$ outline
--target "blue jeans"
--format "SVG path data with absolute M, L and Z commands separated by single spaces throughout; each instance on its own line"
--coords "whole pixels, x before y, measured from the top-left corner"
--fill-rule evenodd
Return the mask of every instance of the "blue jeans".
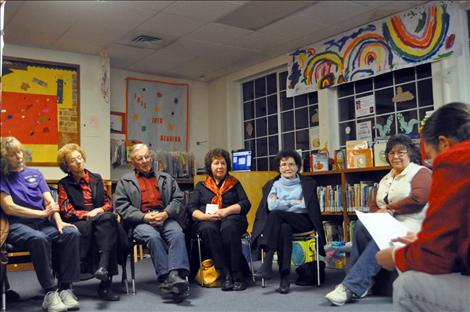
M 30 251 L 32 261 L 37 277 L 42 288 L 47 289 L 53 288 L 55 284 L 51 269 L 51 264 L 54 263 L 58 271 L 58 278 L 59 282 L 70 283 L 75 281 L 79 281 L 80 273 L 80 259 L 79 254 L 80 234 L 77 229 L 69 227 L 65 227 L 61 235 L 55 226 L 47 220 L 38 220 L 37 222 L 19 223 L 14 223 L 10 224 L 10 229 L 8 238 L 8 242 L 17 247 Z M 52 261 L 52 254 L 59 259 Z
M 181 227 L 177 221 L 169 219 L 167 219 L 162 226 L 154 226 L 147 224 L 140 224 L 136 226 L 133 233 L 136 240 L 139 241 L 144 242 L 150 251 L 157 277 L 162 276 L 173 270 L 182 269 L 189 271 L 189 263 L 185 240 L 185 236 Z
M 350 269 L 343 281 L 342 284 L 358 296 L 362 296 L 374 283 L 374 278 L 382 268 L 376 261 L 375 256 L 379 249 L 377 245 L 361 222 L 357 220 L 353 241 L 350 262 Z

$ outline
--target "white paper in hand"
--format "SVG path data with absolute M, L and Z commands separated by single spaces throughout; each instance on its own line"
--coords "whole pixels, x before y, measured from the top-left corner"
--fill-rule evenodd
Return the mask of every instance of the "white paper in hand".
M 408 230 L 405 226 L 396 219 L 392 217 L 389 213 L 365 213 L 355 210 L 356 214 L 361 222 L 366 228 L 378 246 L 380 250 L 393 246 L 403 246 L 403 244 L 398 242 L 392 242 L 390 240 L 398 237 L 405 236 Z
M 208 214 L 215 214 L 218 209 L 218 205 L 216 204 L 206 204 L 206 208 L 205 212 Z

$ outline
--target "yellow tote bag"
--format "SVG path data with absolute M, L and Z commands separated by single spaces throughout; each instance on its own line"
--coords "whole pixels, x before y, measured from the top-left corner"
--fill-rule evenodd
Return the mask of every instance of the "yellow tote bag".
M 217 287 L 221 286 L 221 282 L 217 279 L 219 279 L 219 274 L 216 269 L 213 263 L 212 259 L 207 259 L 201 262 L 203 263 L 199 269 L 195 279 L 201 285 L 207 287 Z

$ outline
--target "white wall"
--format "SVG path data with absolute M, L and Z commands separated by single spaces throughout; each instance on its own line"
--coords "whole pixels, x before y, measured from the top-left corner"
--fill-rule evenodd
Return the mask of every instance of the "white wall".
M 220 129 L 221 123 L 211 123 L 208 128 L 211 136 L 211 142 L 216 142 L 219 146 L 229 150 L 243 148 L 243 140 L 241 86 L 240 81 L 282 68 L 287 69 L 289 55 L 285 54 L 240 71 L 212 81 L 209 86 L 209 107 L 214 108 L 209 111 L 209 120 L 215 120 L 225 113 L 226 117 L 226 125 L 225 130 Z M 448 59 L 432 64 L 434 106 L 436 108 L 453 101 L 458 101 L 470 103 L 470 59 L 466 13 L 462 8 L 457 19 L 457 39 L 455 43 L 456 48 L 454 56 Z M 336 96 L 334 89 L 319 90 L 319 102 L 320 136 L 322 143 L 328 142 L 330 152 L 339 146 L 337 119 L 331 117 L 337 117 Z M 220 100 L 226 97 L 225 106 L 221 108 Z M 304 45 L 315 44 L 306 41 Z
M 190 87 L 189 120 L 189 126 L 188 151 L 194 153 L 196 160 L 196 168 L 203 166 L 203 159 L 210 142 L 205 142 L 199 145 L 196 144 L 197 141 L 210 141 L 209 131 L 208 112 L 209 109 L 208 84 L 203 82 L 177 79 L 128 71 L 111 68 L 111 111 L 126 112 L 126 78 L 129 77 L 183 83 L 188 83 Z M 121 168 L 111 169 L 111 179 L 118 179 L 126 172 L 130 170 L 127 168 L 123 167 Z
M 100 173 L 105 179 L 109 179 L 110 175 L 110 150 L 108 142 L 110 141 L 110 119 L 109 114 L 110 108 L 103 98 L 100 88 L 101 65 L 99 56 L 81 54 L 52 50 L 27 47 L 15 45 L 11 45 L 7 43 L 4 48 L 4 55 L 8 56 L 74 64 L 80 65 L 80 135 L 81 145 L 87 153 L 87 167 L 92 171 Z M 65 174 L 57 167 L 39 167 L 47 179 L 61 179 Z

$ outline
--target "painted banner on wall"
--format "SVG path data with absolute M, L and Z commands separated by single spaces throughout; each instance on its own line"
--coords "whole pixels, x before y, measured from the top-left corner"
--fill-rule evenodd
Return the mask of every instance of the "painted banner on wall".
M 127 78 L 127 139 L 130 141 L 138 141 L 146 144 L 154 150 L 179 151 L 187 151 L 188 121 L 189 85 L 176 83 L 147 80 L 132 78 Z
M 451 56 L 454 52 L 454 43 L 456 38 L 455 22 L 457 9 L 455 5 L 449 2 L 434 2 L 360 27 L 314 45 L 299 49 L 289 54 L 287 89 L 287 96 L 291 97 L 329 87 L 339 84 L 377 75 L 394 70 L 439 60 Z
M 22 142 L 27 153 L 26 159 L 30 165 L 49 166 L 57 166 L 57 150 L 67 143 L 80 143 L 79 72 L 79 65 L 24 59 L 19 58 L 5 57 L 3 61 L 2 92 L 0 122 L 0 136 L 14 136 Z

